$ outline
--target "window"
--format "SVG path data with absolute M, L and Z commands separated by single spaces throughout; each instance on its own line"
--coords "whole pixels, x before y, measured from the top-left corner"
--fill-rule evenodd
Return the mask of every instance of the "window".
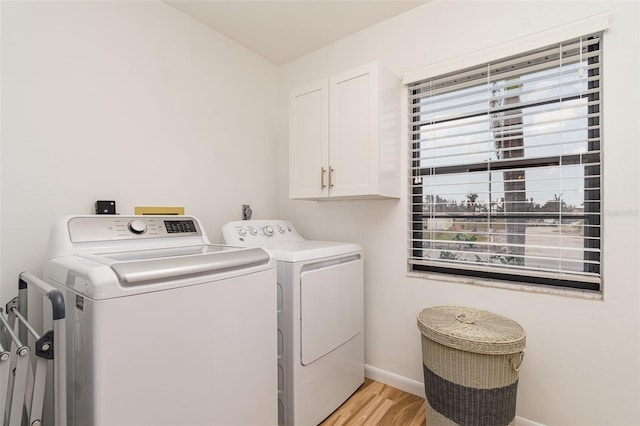
M 438 272 L 600 291 L 601 220 L 601 37 L 598 33 L 460 71 L 409 84 L 410 168 L 409 264 L 412 270 Z

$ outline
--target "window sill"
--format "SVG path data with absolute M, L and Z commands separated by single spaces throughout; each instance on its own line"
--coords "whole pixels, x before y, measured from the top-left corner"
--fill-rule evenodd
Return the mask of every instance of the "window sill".
M 451 275 L 438 273 L 420 272 L 407 272 L 408 278 L 415 278 L 462 284 L 476 285 L 480 286 L 527 292 L 532 293 L 575 298 L 598 301 L 603 301 L 603 294 L 591 291 L 572 289 L 555 288 L 546 286 L 531 284 L 529 285 L 516 282 L 501 281 L 455 275 Z

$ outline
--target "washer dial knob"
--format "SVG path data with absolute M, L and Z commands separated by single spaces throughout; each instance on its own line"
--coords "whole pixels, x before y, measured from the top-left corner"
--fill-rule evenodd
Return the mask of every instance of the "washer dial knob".
M 279 227 L 277 227 L 280 234 L 284 234 L 285 233 L 285 229 L 284 226 L 280 225 L 277 226 Z
M 131 221 L 128 224 L 128 228 L 132 233 L 137 234 L 143 234 L 147 229 L 145 222 L 141 220 L 136 219 Z
M 257 229 L 252 226 L 249 226 L 248 231 L 249 229 L 249 233 L 253 236 L 257 235 Z
M 247 231 L 243 226 L 241 229 L 240 227 L 237 231 L 240 236 L 245 236 L 247 232 Z
M 268 237 L 273 236 L 274 232 L 274 230 L 272 226 L 268 225 L 264 227 L 263 230 L 264 235 Z

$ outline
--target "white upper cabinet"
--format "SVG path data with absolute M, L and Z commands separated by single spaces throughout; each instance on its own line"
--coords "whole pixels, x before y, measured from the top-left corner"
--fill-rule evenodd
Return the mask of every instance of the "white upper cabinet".
M 400 167 L 399 160 L 400 138 L 399 120 L 400 79 L 376 61 L 292 91 L 290 102 L 290 197 L 296 199 L 398 198 L 400 187 L 399 175 Z
M 328 193 L 329 133 L 329 100 L 328 79 L 298 89 L 292 92 L 290 104 L 290 198 L 304 197 L 309 198 L 327 197 Z

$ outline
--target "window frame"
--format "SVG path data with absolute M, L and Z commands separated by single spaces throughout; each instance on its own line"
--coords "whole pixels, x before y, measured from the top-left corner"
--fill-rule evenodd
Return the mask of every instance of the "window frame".
M 408 181 L 410 203 L 408 215 L 409 223 L 409 248 L 408 264 L 410 272 L 444 273 L 444 274 L 537 285 L 542 285 L 568 289 L 576 289 L 600 292 L 602 288 L 602 252 L 584 251 L 583 265 L 591 265 L 589 272 L 597 276 L 597 282 L 577 277 L 567 278 L 549 273 L 532 273 L 526 270 L 516 270 L 510 271 L 506 268 L 493 268 L 482 265 L 475 267 L 468 265 L 459 265 L 440 259 L 435 262 L 412 260 L 421 258 L 416 253 L 424 251 L 423 221 L 432 217 L 424 214 L 422 185 L 414 185 L 413 181 L 416 177 L 427 178 L 437 172 L 432 168 L 419 166 L 420 158 L 419 150 L 422 139 L 417 133 L 424 124 L 414 124 L 416 116 L 408 122 L 409 136 L 408 144 L 410 153 Z M 589 234 L 584 240 L 585 248 L 594 248 L 592 237 L 596 238 L 595 243 L 598 250 L 602 247 L 601 215 L 602 209 L 602 160 L 601 141 L 602 137 L 601 104 L 594 106 L 587 105 L 587 110 L 591 113 L 593 108 L 599 108 L 596 129 L 588 129 L 588 138 L 598 139 L 594 142 L 588 141 L 589 148 L 586 154 L 554 155 L 544 158 L 527 159 L 523 157 L 513 159 L 491 169 L 489 173 L 503 169 L 513 169 L 513 165 L 519 163 L 528 171 L 532 167 L 553 164 L 558 165 L 583 164 L 581 156 L 598 156 L 597 166 L 591 166 L 585 163 L 582 167 L 598 167 L 598 191 L 585 191 L 585 202 L 588 193 L 597 199 L 597 203 L 584 203 L 584 213 L 557 212 L 558 217 L 587 221 L 597 226 L 593 228 L 588 226 L 584 229 L 593 229 L 594 234 Z M 475 171 L 487 171 L 487 163 L 465 164 L 439 167 L 441 173 L 446 168 L 451 173 L 469 173 Z M 410 81 L 407 88 L 409 102 L 408 106 L 410 118 L 416 111 L 413 105 L 420 102 L 421 97 L 414 97 L 419 94 L 412 88 L 415 84 L 427 79 Z M 598 79 L 599 89 L 596 93 L 588 93 L 576 97 L 591 100 L 596 95 L 600 101 L 602 89 L 602 79 Z M 602 50 L 603 38 L 600 32 L 599 46 L 600 52 L 597 58 L 598 66 L 595 71 L 600 75 L 602 67 Z M 474 213 L 464 214 L 450 214 L 452 218 L 471 218 Z M 540 218 L 539 214 L 523 214 L 518 216 L 524 219 L 535 217 Z M 461 68 L 452 74 L 466 72 L 469 68 Z M 523 56 L 531 51 L 527 50 L 513 56 Z M 592 153 L 592 144 L 597 144 L 596 154 Z M 597 204 L 596 211 L 588 209 L 593 204 Z M 589 128 L 595 118 L 589 117 Z M 437 216 L 444 218 L 447 214 L 441 214 Z M 592 265 L 587 260 L 598 262 Z M 585 185 L 588 178 L 584 175 Z M 523 107 L 519 105 L 511 109 Z M 417 176 L 414 170 L 419 170 Z M 509 110 L 508 106 L 502 110 Z M 559 102 L 554 100 L 549 103 Z

